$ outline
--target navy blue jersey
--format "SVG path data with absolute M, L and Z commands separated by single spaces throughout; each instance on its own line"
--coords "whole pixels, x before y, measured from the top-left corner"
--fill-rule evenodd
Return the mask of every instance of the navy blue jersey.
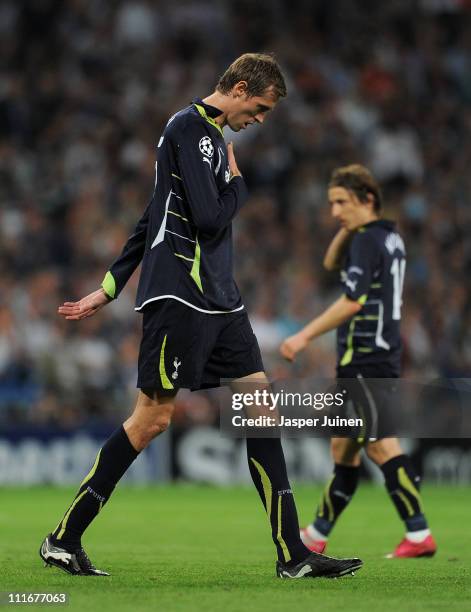
M 197 100 L 170 118 L 157 146 L 156 181 L 152 199 L 120 255 L 106 275 L 102 285 L 106 293 L 112 298 L 116 298 L 142 259 L 142 266 L 136 300 L 136 310 L 141 310 L 148 304 L 161 299 L 172 298 L 206 313 L 232 312 L 243 309 L 240 293 L 233 278 L 233 262 L 231 221 L 247 198 L 245 183 L 241 177 L 231 177 L 228 164 L 227 151 L 222 130 L 214 120 L 222 111 Z
M 398 375 L 400 367 L 401 341 L 400 336 L 400 324 L 403 286 L 406 262 L 405 246 L 393 223 L 385 220 L 378 220 L 367 224 L 355 232 L 347 251 L 344 268 L 341 272 L 341 280 L 346 297 L 362 304 L 361 311 L 339 327 L 337 333 L 338 355 L 338 366 L 380 365 L 392 375 Z

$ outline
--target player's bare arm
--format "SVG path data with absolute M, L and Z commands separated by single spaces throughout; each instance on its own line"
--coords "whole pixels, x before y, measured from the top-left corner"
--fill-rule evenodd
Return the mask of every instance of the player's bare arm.
M 61 306 L 58 307 L 58 313 L 68 320 L 80 320 L 91 316 L 97 313 L 100 309 L 111 301 L 111 300 L 102 288 L 101 288 L 75 302 L 66 302 Z
M 344 227 L 342 227 L 333 238 L 328 247 L 323 262 L 324 268 L 329 271 L 340 269 L 345 252 L 353 233 Z
M 314 319 L 296 334 L 293 335 L 284 340 L 280 347 L 280 352 L 283 357 L 289 361 L 293 361 L 297 353 L 305 349 L 309 342 L 315 338 L 323 334 L 336 328 L 359 312 L 362 308 L 361 304 L 344 296 L 342 296 L 320 315 Z

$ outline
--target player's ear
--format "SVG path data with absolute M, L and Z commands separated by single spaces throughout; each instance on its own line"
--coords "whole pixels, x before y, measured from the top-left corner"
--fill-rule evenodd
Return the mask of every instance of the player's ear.
M 244 95 L 247 95 L 248 86 L 247 81 L 243 80 L 244 81 L 240 81 L 233 86 L 232 92 L 234 97 L 240 97 Z
M 368 192 L 366 198 L 366 203 L 369 205 L 371 205 L 373 211 L 375 208 L 375 201 L 374 197 L 372 193 Z

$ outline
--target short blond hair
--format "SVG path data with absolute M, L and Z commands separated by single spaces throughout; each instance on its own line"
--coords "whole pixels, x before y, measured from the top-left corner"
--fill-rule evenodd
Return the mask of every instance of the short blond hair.
M 216 89 L 223 94 L 228 94 L 234 85 L 241 81 L 247 81 L 247 92 L 250 97 L 259 96 L 263 94 L 269 87 L 273 87 L 274 92 L 278 98 L 287 96 L 287 90 L 284 78 L 280 68 L 273 55 L 262 53 L 245 53 L 234 61 L 226 70 L 219 80 Z

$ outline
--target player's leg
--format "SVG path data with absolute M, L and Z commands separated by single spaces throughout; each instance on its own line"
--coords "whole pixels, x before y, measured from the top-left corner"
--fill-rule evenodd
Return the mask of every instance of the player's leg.
M 326 547 L 329 535 L 340 515 L 350 502 L 356 490 L 359 481 L 360 457 L 360 451 L 362 447 L 356 440 L 348 438 L 331 438 L 331 452 L 334 463 L 333 473 L 326 485 L 316 512 L 314 521 L 301 530 L 301 536 L 304 543 L 310 550 L 323 553 Z
M 355 438 L 351 437 L 353 431 L 345 432 L 344 437 L 333 436 L 331 443 L 331 451 L 334 464 L 334 471 L 325 488 L 313 522 L 302 531 L 302 538 L 306 545 L 312 550 L 323 552 L 326 548 L 329 535 L 339 517 L 351 500 L 358 486 L 360 462 L 360 452 L 366 441 L 372 436 L 377 436 L 378 416 L 375 399 L 365 379 L 356 369 L 343 369 L 341 375 L 339 370 L 338 383 L 347 400 L 342 408 L 347 411 L 351 410 L 362 420 L 362 426 L 355 434 Z
M 311 553 L 305 548 L 300 539 L 298 519 L 292 491 L 288 478 L 282 446 L 277 432 L 270 429 L 265 432 L 267 437 L 251 438 L 247 439 L 248 464 L 252 478 L 267 513 L 279 559 L 276 566 L 277 575 L 282 578 L 293 578 L 323 576 L 340 576 L 358 569 L 363 563 L 357 559 L 333 559 Z M 205 320 L 207 337 L 213 340 L 210 344 L 210 352 L 206 360 L 197 387 L 210 385 L 217 386 L 221 380 L 232 380 L 231 387 L 234 393 L 253 393 L 270 389 L 265 373 L 258 343 L 245 312 L 216 318 L 209 316 Z M 258 416 L 273 417 L 272 405 L 248 407 L 245 412 L 251 419 Z
M 151 390 L 140 390 L 133 414 L 110 437 L 99 451 L 91 469 L 82 482 L 74 499 L 54 531 L 43 543 L 40 553 L 43 559 L 48 563 L 54 564 L 71 573 L 86 573 L 93 574 L 102 573 L 93 568 L 86 558 L 81 558 L 85 554 L 81 546 L 81 536 L 109 499 L 118 482 L 141 451 L 158 435 L 167 429 L 173 412 L 175 392 L 166 392 Z
M 436 545 L 431 534 L 424 512 L 420 491 L 420 479 L 413 467 L 409 457 L 403 451 L 397 438 L 384 438 L 367 444 L 366 450 L 368 457 L 376 463 L 382 470 L 385 480 L 385 485 L 392 501 L 401 519 L 404 523 L 406 534 L 404 539 L 389 557 L 411 557 L 432 556 L 436 551 Z
M 247 453 L 250 472 L 253 480 L 264 506 L 271 524 L 272 537 L 276 547 L 279 560 L 291 564 L 296 564 L 307 556 L 309 552 L 300 540 L 297 513 L 287 473 L 283 451 L 280 438 L 276 436 L 263 438 L 247 438 Z M 269 389 L 269 385 L 264 372 L 258 372 L 235 381 L 231 385 L 232 391 L 236 393 L 253 393 L 257 390 Z M 261 407 L 246 408 L 247 417 L 255 418 L 261 415 L 274 416 L 269 407 Z
M 81 535 L 109 498 L 116 484 L 140 452 L 157 435 L 166 429 L 170 422 L 173 411 L 174 398 L 178 388 L 191 386 L 193 374 L 193 358 L 186 358 L 195 342 L 195 330 L 200 330 L 200 313 L 168 298 L 149 305 L 144 309 L 142 322 L 143 330 L 139 353 L 137 386 L 140 390 L 133 414 L 109 439 L 100 451 L 90 472 L 84 479 L 74 500 L 50 538 L 46 538 L 42 548 L 49 543 L 56 548 L 55 554 L 62 555 L 61 551 L 71 559 L 68 551 L 81 550 Z M 68 565 L 61 568 L 65 570 L 74 573 Z M 44 559 L 48 555 L 41 549 L 41 555 Z
M 272 537 L 276 547 L 278 556 L 276 569 L 278 577 L 285 578 L 315 577 L 320 576 L 339 577 L 360 568 L 363 563 L 358 559 L 335 559 L 310 552 L 303 544 L 300 537 L 298 518 L 293 494 L 289 481 L 280 437 L 271 435 L 272 431 L 266 431 L 268 437 L 254 438 L 247 438 L 247 453 L 249 468 L 253 481 L 261 499 L 271 525 Z M 231 385 L 233 392 L 253 393 L 257 390 L 266 390 L 269 386 L 264 372 L 259 372 L 235 381 Z M 246 408 L 246 415 L 251 418 L 262 416 L 273 417 L 274 413 L 270 410 L 271 406 L 256 406 Z

